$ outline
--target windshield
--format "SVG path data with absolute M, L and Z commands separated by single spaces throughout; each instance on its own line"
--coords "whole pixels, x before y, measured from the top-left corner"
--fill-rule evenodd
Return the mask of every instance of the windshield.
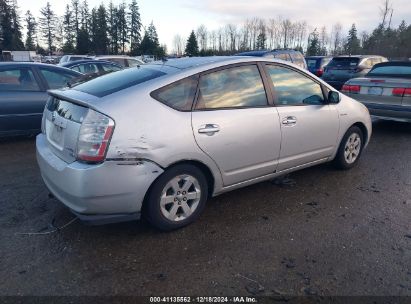
M 359 62 L 359 58 L 351 57 L 340 57 L 336 58 L 333 58 L 327 67 L 330 68 L 353 68 L 357 67 L 357 66 Z
M 138 68 L 132 68 L 105 75 L 80 84 L 74 87 L 73 89 L 93 95 L 98 97 L 102 97 L 150 80 L 165 75 L 166 73 L 157 70 L 144 67 Z

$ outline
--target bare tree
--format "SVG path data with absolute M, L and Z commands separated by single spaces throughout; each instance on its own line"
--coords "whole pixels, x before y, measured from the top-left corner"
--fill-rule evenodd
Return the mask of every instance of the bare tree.
M 391 15 L 392 17 L 392 12 L 393 10 L 391 2 L 391 0 L 383 0 L 382 7 L 380 7 L 380 12 L 382 19 L 381 25 L 383 29 L 385 27 L 387 21 L 387 18 Z
M 337 23 L 333 25 L 332 34 L 333 35 L 332 52 L 333 55 L 339 55 L 341 51 L 341 46 L 343 45 L 342 36 L 342 25 L 339 23 Z
M 208 36 L 207 29 L 203 24 L 197 28 L 196 35 L 198 43 L 200 50 L 201 50 L 205 51 L 207 48 L 207 40 Z
M 184 52 L 184 48 L 185 40 L 179 35 L 175 35 L 173 39 L 173 49 L 174 53 L 178 56 L 182 56 Z

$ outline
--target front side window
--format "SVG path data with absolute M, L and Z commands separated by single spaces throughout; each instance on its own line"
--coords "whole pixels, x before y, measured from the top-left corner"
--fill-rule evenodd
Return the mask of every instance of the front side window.
M 14 69 L 0 70 L 0 91 L 39 91 L 40 89 L 37 83 L 31 70 L 27 68 L 12 68 Z
M 209 109 L 228 108 L 251 107 L 267 106 L 267 99 L 263 83 L 257 65 L 249 65 L 224 69 L 201 76 L 199 83 L 199 91 L 196 109 Z
M 76 76 L 64 73 L 52 71 L 47 69 L 40 69 L 41 74 L 43 75 L 50 89 L 56 89 L 61 88 L 66 86 L 68 82 L 74 78 Z
M 76 70 L 84 74 L 88 74 L 97 73 L 99 72 L 97 65 L 93 63 L 83 63 L 85 64 L 80 64 Z
M 269 65 L 265 67 L 273 83 L 277 100 L 275 101 L 279 105 L 287 106 L 304 105 L 321 105 L 324 101 L 324 96 L 320 84 L 305 76 L 300 73 L 290 69 L 278 66 Z
M 175 109 L 184 111 L 187 110 L 191 110 L 192 105 L 196 91 L 197 87 L 197 80 L 194 76 L 189 78 L 186 78 L 166 86 L 157 90 L 152 93 L 152 97 L 158 100 Z

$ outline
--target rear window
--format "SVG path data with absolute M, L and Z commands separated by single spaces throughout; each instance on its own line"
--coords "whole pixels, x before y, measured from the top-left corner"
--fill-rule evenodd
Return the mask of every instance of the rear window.
M 384 66 L 378 66 L 373 68 L 369 73 L 369 75 L 386 75 L 401 76 L 409 78 L 411 78 L 411 66 L 391 65 L 386 65 Z
M 119 91 L 165 75 L 166 73 L 157 70 L 144 67 L 139 68 L 133 68 L 109 74 L 96 78 L 84 83 L 77 85 L 73 89 L 99 97 L 103 97 L 108 95 Z
M 85 107 L 78 105 L 50 96 L 46 104 L 46 108 L 51 112 L 56 112 L 62 117 L 75 122 L 81 123 L 87 113 L 88 109 Z
M 329 64 L 328 63 L 328 67 L 345 68 L 357 67 L 358 63 L 359 63 L 359 58 L 346 57 L 344 58 L 333 58 Z
M 318 67 L 319 59 L 308 59 L 306 60 L 308 68 L 314 68 Z

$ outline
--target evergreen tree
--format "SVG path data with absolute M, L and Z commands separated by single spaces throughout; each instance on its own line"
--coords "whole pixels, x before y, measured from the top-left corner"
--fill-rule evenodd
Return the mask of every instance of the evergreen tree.
M 56 37 L 56 17 L 53 11 L 49 2 L 47 2 L 46 6 L 42 8 L 41 8 L 40 12 L 41 16 L 39 20 L 39 23 L 41 31 L 42 37 L 45 41 L 47 45 L 48 49 L 48 54 L 51 55 L 54 48 L 53 43 Z
M 129 26 L 130 47 L 130 51 L 131 55 L 137 55 L 139 46 L 140 46 L 141 40 L 141 16 L 140 18 L 139 8 L 136 0 L 132 0 L 131 4 L 129 6 L 129 20 L 130 28 Z
M 107 34 L 108 30 L 107 21 L 107 13 L 105 8 L 102 3 L 97 10 L 93 9 L 92 14 L 92 26 L 91 24 L 92 40 L 93 50 L 95 54 L 107 54 L 109 42 Z
M 257 41 L 256 46 L 257 49 L 262 50 L 266 48 L 266 42 L 267 38 L 266 37 L 265 28 L 262 28 L 261 32 L 260 33 L 257 37 Z
M 309 36 L 307 51 L 307 56 L 314 56 L 319 55 L 321 50 L 319 36 L 319 35 L 316 28 Z
M 188 56 L 197 56 L 199 52 L 199 49 L 197 39 L 193 30 L 188 38 L 185 50 L 185 54 Z
M 26 50 L 35 50 L 35 45 L 36 27 L 37 25 L 35 19 L 31 13 L 29 9 L 26 13 L 26 17 L 25 17 L 27 32 L 26 37 L 26 41 L 25 46 Z
M 12 32 L 12 49 L 15 50 L 24 50 L 24 44 L 22 40 L 22 33 L 21 31 L 22 27 L 20 23 L 20 19 L 18 11 L 17 0 L 13 0 L 10 5 L 11 9 Z
M 80 24 L 81 24 L 80 28 L 78 31 L 76 45 L 76 50 L 77 54 L 86 54 L 90 52 L 90 44 L 89 23 L 90 23 L 89 18 L 90 18 L 88 9 L 88 5 L 86 0 L 85 0 L 80 8 L 80 14 L 81 20 Z
M 0 0 L 0 24 L 1 34 L 0 49 L 5 50 L 13 50 L 12 39 L 13 33 L 12 26 L 11 7 L 8 2 L 7 0 Z
M 73 11 L 72 11 L 74 23 L 74 27 L 76 39 L 77 39 L 79 33 L 80 27 L 80 21 L 79 23 L 80 15 L 80 5 L 79 0 L 72 0 L 72 5 Z
M 65 41 L 63 45 L 62 50 L 64 53 L 74 53 L 75 51 L 74 44 L 76 32 L 75 34 L 75 25 L 73 11 L 70 10 L 70 7 L 67 3 L 65 12 L 63 18 L 63 30 Z
M 358 38 L 357 34 L 357 30 L 355 25 L 354 23 L 349 31 L 346 44 L 345 45 L 345 49 L 346 53 L 350 55 L 355 54 L 359 54 L 361 50 L 360 41 Z
M 118 14 L 117 13 L 117 8 L 114 6 L 112 1 L 110 1 L 108 9 L 108 29 L 110 41 L 110 52 L 113 54 L 118 54 L 119 43 L 119 39 L 117 22 L 117 18 Z
M 121 51 L 124 55 L 125 51 L 125 45 L 129 42 L 128 37 L 129 30 L 128 29 L 127 16 L 126 9 L 126 5 L 123 1 L 119 6 L 117 10 L 117 27 L 119 38 L 119 43 L 121 46 Z

